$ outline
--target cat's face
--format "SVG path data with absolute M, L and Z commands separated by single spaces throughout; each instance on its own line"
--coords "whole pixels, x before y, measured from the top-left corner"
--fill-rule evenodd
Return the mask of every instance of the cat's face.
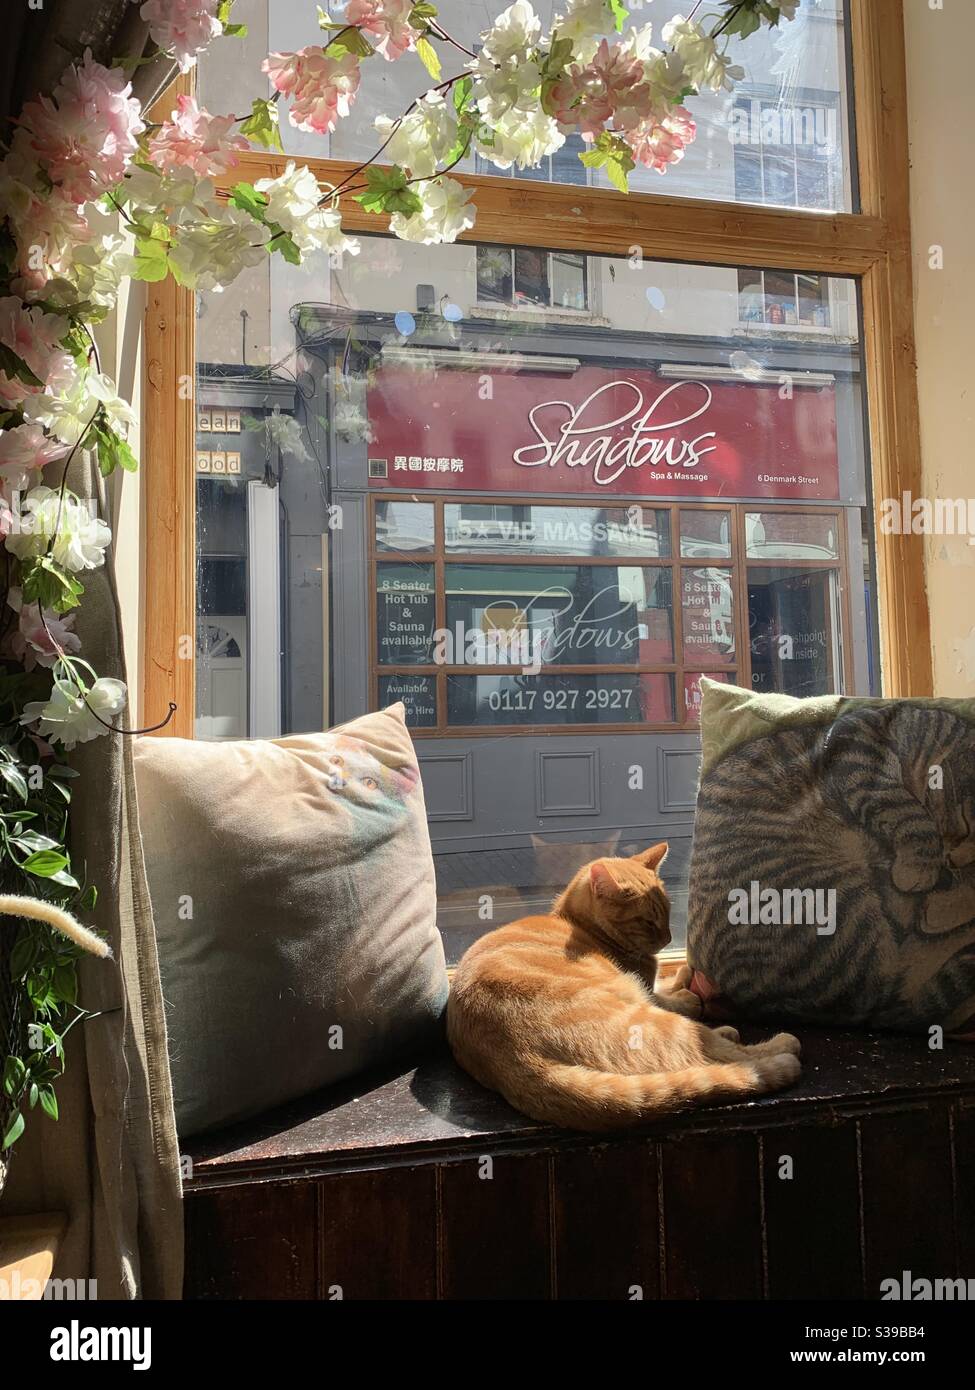
M 330 751 L 326 756 L 325 779 L 329 790 L 356 804 L 377 807 L 401 805 L 409 793 L 413 791 L 419 780 L 418 770 L 410 765 L 393 769 L 378 760 L 360 740 L 337 734 Z
M 575 891 L 588 901 L 588 910 L 592 921 L 612 943 L 630 955 L 654 955 L 669 944 L 671 937 L 669 922 L 670 907 L 668 895 L 657 870 L 668 850 L 667 843 L 662 843 L 628 858 L 599 858 L 580 871 L 573 885 Z

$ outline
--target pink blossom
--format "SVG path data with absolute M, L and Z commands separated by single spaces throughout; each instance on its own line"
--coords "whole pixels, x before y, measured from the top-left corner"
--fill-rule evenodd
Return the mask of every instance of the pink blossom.
M 189 169 L 200 179 L 215 177 L 238 165 L 237 153 L 249 149 L 249 143 L 244 136 L 230 134 L 235 122 L 232 116 L 214 116 L 198 106 L 193 96 L 182 94 L 177 99 L 177 110 L 173 111 L 171 121 L 165 123 L 149 142 L 149 158 L 161 171 Z
M 41 426 L 35 423 L 26 423 L 0 432 L 0 477 L 11 491 L 21 491 L 35 485 L 40 479 L 30 476 L 32 471 L 42 469 L 68 452 L 68 446 L 52 439 L 45 434 Z
M 570 69 L 553 88 L 554 116 L 564 129 L 577 129 L 585 140 L 593 141 L 608 127 L 618 109 L 626 108 L 631 111 L 649 103 L 649 89 L 644 80 L 644 64 L 640 59 L 603 39 L 592 61 L 583 67 Z
M 138 149 L 137 137 L 144 129 L 138 100 L 130 96 L 132 89 L 120 69 L 107 69 L 93 60 L 88 50 L 82 63 L 69 66 L 51 97 L 43 96 L 26 104 L 19 125 L 27 132 L 29 148 L 44 166 L 52 182 L 76 207 L 93 200 L 122 180 L 127 165 Z
M 0 204 L 8 217 L 16 246 L 16 279 L 13 288 L 20 292 L 41 291 L 52 276 L 63 275 L 70 267 L 75 247 L 90 240 L 92 233 L 87 220 L 78 207 L 66 199 L 58 188 L 47 193 L 40 188 L 37 162 L 26 153 L 26 133 L 22 130 L 15 135 L 11 151 L 0 165 Z
M 359 87 L 360 79 L 359 58 L 348 52 L 337 58 L 328 57 L 321 47 L 310 47 L 294 53 L 274 53 L 264 60 L 262 67 L 277 90 L 293 98 L 290 114 L 291 124 L 304 131 L 328 134 L 334 129 L 339 119 L 347 117 Z
M 696 133 L 696 125 L 689 111 L 681 105 L 670 109 L 669 113 L 661 120 L 653 118 L 623 134 L 637 161 L 663 174 L 669 166 L 683 159 L 686 146 L 694 140 Z
M 38 603 L 23 604 L 21 588 L 15 587 L 8 592 L 8 604 L 19 613 L 18 630 L 10 635 L 10 649 L 14 657 L 22 662 L 28 671 L 39 665 L 51 669 L 63 653 L 76 654 L 81 648 L 80 638 L 73 632 L 74 614 L 60 616 L 46 609 L 42 617 Z
M 345 15 L 346 22 L 378 37 L 377 49 L 387 60 L 392 61 L 415 48 L 416 32 L 409 23 L 409 15 L 413 8 L 414 0 L 349 0 Z
M 29 395 L 39 392 L 43 385 L 63 378 L 72 359 L 60 346 L 60 339 L 68 333 L 69 322 L 60 316 L 47 314 L 39 307 L 26 305 L 18 296 L 0 297 L 0 342 L 23 360 L 32 373 L 39 378 L 42 386 L 31 385 L 0 371 L 0 399 L 9 405 L 19 404 Z
M 148 23 L 151 37 L 160 49 L 173 54 L 181 72 L 186 72 L 195 65 L 198 54 L 207 47 L 213 38 L 222 33 L 222 26 L 216 15 L 220 0 L 145 0 L 140 9 L 141 18 Z

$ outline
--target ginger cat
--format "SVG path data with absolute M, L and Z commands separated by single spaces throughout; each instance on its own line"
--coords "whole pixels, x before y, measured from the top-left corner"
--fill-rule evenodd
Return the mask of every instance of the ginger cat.
M 590 1131 L 622 1128 L 680 1108 L 775 1090 L 795 1082 L 800 1073 L 798 1039 L 784 1032 L 757 1046 L 741 1045 L 737 1031 L 729 1027 L 708 1028 L 695 1020 L 702 1003 L 686 986 L 691 974 L 685 965 L 671 981 L 654 989 L 657 952 L 670 942 L 668 895 L 657 871 L 669 848 L 664 842 L 629 858 L 601 858 L 580 869 L 546 916 L 529 916 L 485 935 L 466 952 L 455 973 L 447 1008 L 447 1036 L 457 1062 L 484 1086 L 500 1092 L 511 1105 L 540 1122 Z

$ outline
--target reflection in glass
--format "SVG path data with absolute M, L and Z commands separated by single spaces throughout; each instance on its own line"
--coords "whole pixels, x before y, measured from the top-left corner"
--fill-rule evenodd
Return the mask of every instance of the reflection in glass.
M 670 568 L 629 566 L 481 565 L 448 564 L 445 568 L 448 631 L 463 633 L 464 658 L 458 662 L 458 640 L 454 638 L 454 664 L 581 665 L 648 664 L 673 660 L 672 578 Z
M 407 501 L 380 501 L 376 503 L 375 520 L 375 539 L 377 552 L 398 553 L 416 551 L 432 551 L 434 544 L 434 509 L 432 504 Z
M 748 558 L 763 559 L 834 559 L 839 557 L 838 541 L 839 529 L 838 517 L 832 513 L 797 513 L 777 512 L 745 512 L 746 550 Z
M 377 660 L 382 665 L 432 665 L 436 607 L 433 565 L 380 563 L 376 567 L 376 618 Z
M 437 723 L 436 682 L 434 677 L 412 674 L 398 674 L 379 677 L 379 708 L 383 709 L 401 700 L 405 705 L 407 723 L 410 728 L 435 728 Z
M 727 511 L 709 510 L 682 511 L 680 515 L 680 553 L 683 558 L 731 558 L 731 536 L 730 515 Z
M 744 68 L 744 75 L 731 92 L 703 92 L 685 99 L 698 131 L 682 160 L 663 176 L 640 164 L 629 177 L 632 190 L 663 195 L 853 211 L 849 128 L 846 26 L 843 0 L 803 0 L 793 21 L 764 27 L 742 40 L 735 35 L 727 43 L 727 60 Z M 296 130 L 287 120 L 288 99 L 281 100 L 281 137 L 290 157 L 365 160 L 375 153 L 379 143 L 374 122 L 379 113 L 396 119 L 431 82 L 418 57 L 408 53 L 394 63 L 364 62 L 361 84 L 349 117 L 340 121 L 331 137 Z M 257 41 L 243 41 L 254 71 L 266 50 L 291 51 L 323 42 L 313 6 L 296 5 L 295 0 L 236 0 Z M 487 150 L 471 154 L 459 163 L 458 171 L 562 184 L 610 186 L 603 170 L 587 170 L 578 157 L 586 147 L 576 132 L 537 169 L 498 168 Z M 241 44 L 213 44 L 200 60 L 200 103 L 213 112 L 239 111 Z M 503 5 L 476 0 L 437 0 L 437 19 L 457 41 L 473 51 Z M 557 14 L 566 12 L 565 0 L 535 0 L 532 7 L 547 32 Z M 646 22 L 636 3 L 629 5 L 634 28 Z M 655 15 L 653 41 L 659 44 L 664 15 Z M 341 7 L 332 5 L 333 18 L 341 19 Z
M 841 612 L 839 597 L 839 573 L 837 569 L 748 567 L 748 614 L 753 688 L 759 691 L 776 691 L 801 697 L 843 692 Z
M 673 718 L 674 675 L 659 673 L 624 674 L 606 673 L 596 675 L 547 673 L 536 675 L 508 675 L 448 676 L 448 723 L 452 726 L 544 725 L 585 725 L 671 722 Z
M 445 544 L 448 552 L 516 555 L 591 556 L 653 558 L 670 556 L 670 512 L 638 505 L 622 508 L 463 503 L 445 504 Z
M 681 574 L 683 641 L 686 662 L 699 662 L 705 659 L 720 661 L 733 660 L 735 653 L 733 594 L 730 569 L 683 567 Z

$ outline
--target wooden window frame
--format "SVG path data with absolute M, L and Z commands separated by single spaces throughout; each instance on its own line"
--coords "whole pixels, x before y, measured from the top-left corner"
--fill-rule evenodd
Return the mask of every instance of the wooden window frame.
M 747 205 L 493 177 L 462 176 L 476 192 L 478 224 L 464 240 L 510 244 L 514 227 L 519 245 L 626 257 L 639 244 L 646 260 L 810 271 L 859 278 L 863 309 L 864 373 L 875 522 L 882 498 L 923 493 L 914 348 L 906 75 L 902 0 L 850 0 L 849 29 L 860 212 L 822 214 Z M 143 457 L 146 513 L 144 690 L 142 723 L 153 724 L 165 716 L 170 700 L 178 709 L 162 734 L 193 737 L 195 702 L 195 405 L 190 388 L 195 375 L 193 294 L 168 279 L 148 287 L 145 327 L 146 396 Z M 882 689 L 887 696 L 924 696 L 932 694 L 932 661 L 923 551 L 908 535 L 886 534 L 875 525 Z M 246 154 L 230 181 L 280 175 L 288 162 L 286 155 Z M 351 232 L 383 232 L 388 224 L 343 196 L 343 224 Z M 355 167 L 350 161 L 308 160 L 320 179 L 335 183 Z

